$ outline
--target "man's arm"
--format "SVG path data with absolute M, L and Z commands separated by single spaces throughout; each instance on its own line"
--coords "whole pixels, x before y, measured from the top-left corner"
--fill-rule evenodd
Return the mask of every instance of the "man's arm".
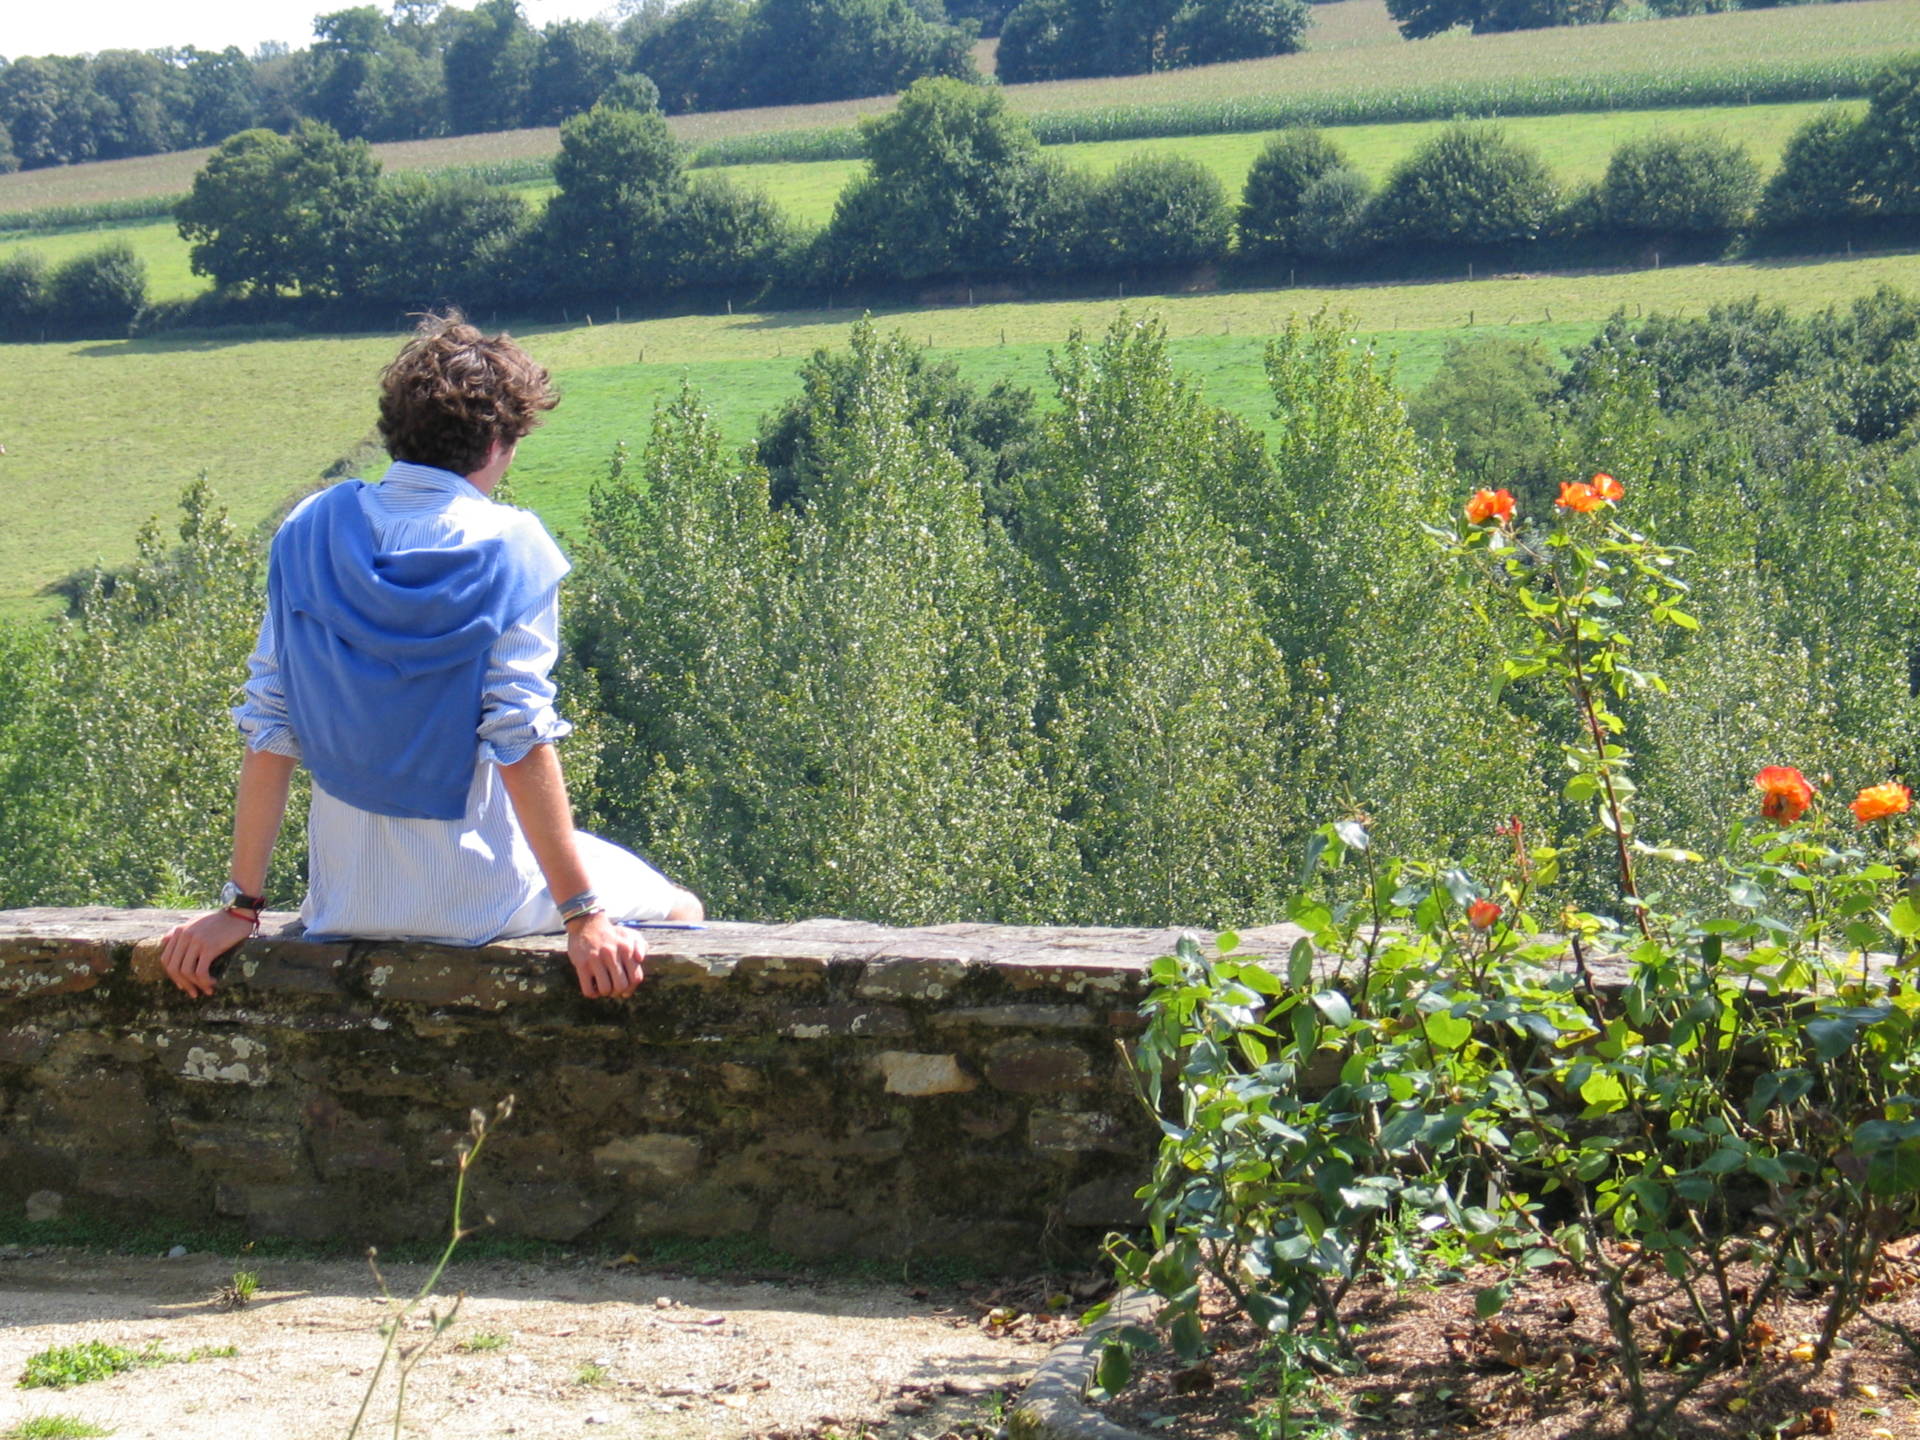
M 578 853 L 571 811 L 557 754 L 551 744 L 539 743 L 517 762 L 500 766 L 500 773 L 513 807 L 557 905 L 592 888 Z M 583 994 L 592 997 L 629 995 L 642 980 L 645 944 L 635 932 L 612 925 L 603 912 L 567 924 L 568 952 Z
M 244 894 L 262 895 L 271 854 L 284 817 L 291 775 L 297 761 L 289 756 L 248 748 L 243 758 L 236 798 L 230 877 Z M 161 961 L 168 978 L 189 995 L 204 996 L 213 993 L 212 963 L 251 935 L 253 924 L 220 909 L 169 931 L 163 939 Z

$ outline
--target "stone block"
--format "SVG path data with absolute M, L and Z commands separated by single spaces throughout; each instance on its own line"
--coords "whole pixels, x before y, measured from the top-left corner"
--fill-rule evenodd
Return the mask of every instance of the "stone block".
M 1059 1216 L 1065 1225 L 1103 1229 L 1140 1226 L 1146 1221 L 1145 1203 L 1134 1193 L 1149 1179 L 1144 1168 L 1139 1176 L 1114 1176 L 1088 1181 L 1070 1190 L 1061 1201 Z
M 839 1005 L 835 1006 L 797 1008 L 791 1011 L 785 1024 L 780 1027 L 780 1033 L 791 1038 L 808 1039 L 858 1037 L 887 1037 L 909 1034 L 911 1026 L 906 1013 L 896 1007 L 886 1006 Z
M 158 1132 L 157 1115 L 139 1073 L 123 1067 L 97 1066 L 78 1068 L 61 1075 L 45 1072 L 27 1107 L 29 1126 L 38 1140 L 104 1154 L 133 1155 L 148 1149 Z
M 970 1091 L 977 1087 L 978 1081 L 963 1068 L 957 1055 L 898 1051 L 885 1051 L 874 1057 L 873 1064 L 882 1077 L 885 1090 L 889 1093 L 912 1097 L 921 1097 Z
M 592 1151 L 595 1165 L 603 1172 L 637 1178 L 671 1182 L 685 1181 L 697 1174 L 701 1166 L 703 1150 L 701 1142 L 695 1136 L 658 1133 L 648 1133 L 612 1140 Z
M 1112 1116 L 1098 1112 L 1076 1112 L 1056 1110 L 1035 1110 L 1029 1117 L 1029 1144 L 1033 1150 L 1045 1153 L 1068 1154 L 1087 1152 L 1130 1154 L 1151 1154 L 1152 1140 L 1136 1137 Z
M 365 1217 L 351 1197 L 338 1190 L 315 1185 L 283 1184 L 256 1184 L 237 1182 L 218 1185 L 214 1207 L 219 1214 L 241 1219 L 255 1235 L 314 1240 L 365 1234 Z
M 990 1029 L 1062 1030 L 1080 1031 L 1100 1028 L 1103 1022 L 1095 1012 L 1082 1005 L 1009 1004 L 994 1006 L 961 1008 L 937 1013 L 931 1017 L 932 1023 L 938 1029 L 974 1027 Z
M 722 1186 L 706 1184 L 679 1187 L 663 1198 L 643 1201 L 635 1205 L 628 1220 L 629 1233 L 639 1239 L 665 1237 L 710 1238 L 751 1234 L 758 1226 L 761 1206 L 750 1196 Z
M 642 1078 L 632 1073 L 617 1073 L 598 1067 L 564 1064 L 553 1067 L 548 1073 L 549 1082 L 546 1088 L 552 1100 L 570 1113 L 597 1119 L 632 1107 L 642 1084 Z
M 304 1115 L 308 1148 L 321 1178 L 333 1179 L 360 1174 L 398 1174 L 406 1171 L 406 1151 L 392 1139 L 390 1127 L 383 1120 L 363 1118 L 346 1110 L 330 1096 L 321 1095 L 308 1103 Z
M 801 1259 L 816 1259 L 857 1253 L 869 1239 L 874 1228 L 873 1218 L 820 1203 L 789 1199 L 775 1209 L 768 1221 L 767 1239 L 774 1248 Z
M 251 1183 L 289 1182 L 311 1178 L 299 1132 L 289 1127 L 198 1121 L 175 1115 L 169 1122 L 177 1144 L 197 1169 L 219 1173 L 233 1172 L 245 1177 Z
M 102 1154 L 83 1158 L 75 1174 L 73 1200 L 77 1209 L 102 1200 L 128 1203 L 157 1214 L 189 1212 L 196 1209 L 204 1188 L 185 1161 L 175 1156 L 147 1157 L 114 1154 Z
M 92 990 L 113 968 L 113 947 L 104 941 L 50 936 L 0 935 L 0 1000 L 23 1000 Z
M 471 1203 L 467 1220 L 489 1217 L 498 1233 L 523 1235 L 559 1242 L 573 1241 L 602 1220 L 615 1208 L 615 1199 L 590 1193 L 584 1187 L 565 1183 L 547 1184 L 487 1182 L 483 1171 L 479 1182 L 470 1182 Z
M 1047 990 L 1104 1001 L 1132 1000 L 1144 991 L 1144 963 L 1137 955 L 1115 954 L 1070 960 L 1012 958 L 1001 961 L 996 970 L 1017 991 Z
M 267 1058 L 267 1047 L 259 1039 L 236 1033 L 203 1033 L 175 1042 L 171 1048 L 179 1077 L 188 1081 L 222 1085 L 238 1085 L 256 1088 L 267 1084 L 272 1077 L 272 1070 Z
M 352 950 L 348 944 L 324 944 L 298 939 L 262 936 L 243 945 L 227 963 L 227 981 L 258 993 L 341 994 Z
M 987 1053 L 983 1069 L 986 1080 L 996 1088 L 1012 1092 L 1045 1094 L 1086 1089 L 1092 1085 L 1090 1057 L 1084 1048 L 1073 1043 L 1032 1039 L 1013 1039 L 994 1045 Z
M 929 1001 L 941 1001 L 965 979 L 968 968 L 966 956 L 955 955 L 934 957 L 908 957 L 882 956 L 868 962 L 856 987 L 856 994 L 863 998 Z
M 55 1032 L 48 1028 L 29 1024 L 19 1024 L 0 1030 L 0 1065 L 32 1066 L 39 1063 L 47 1054 L 55 1038 Z
M 649 953 L 645 965 L 645 983 L 648 987 L 713 989 L 722 986 L 735 974 L 738 962 L 728 957 L 707 957 L 694 955 Z
M 1022 1112 L 1013 1106 L 984 1106 L 970 1105 L 957 1123 L 962 1132 L 975 1139 L 990 1140 L 1007 1134 L 1017 1126 L 1022 1118 Z
M 471 950 L 412 943 L 382 944 L 370 950 L 365 957 L 364 985 L 372 998 L 462 1010 L 497 1011 L 564 994 L 574 984 L 564 965 L 549 954 L 504 946 L 489 946 Z
M 749 1094 L 760 1090 L 765 1082 L 760 1071 L 752 1067 L 734 1062 L 724 1062 L 719 1069 L 719 1077 L 724 1090 L 734 1094 Z
M 834 956 L 830 949 L 801 944 L 755 946 L 751 953 L 740 955 L 733 974 L 756 990 L 789 989 L 824 985 L 828 975 L 828 967 Z

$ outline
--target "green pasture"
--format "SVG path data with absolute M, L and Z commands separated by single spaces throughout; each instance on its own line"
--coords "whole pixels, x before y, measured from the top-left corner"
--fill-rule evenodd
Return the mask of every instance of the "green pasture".
M 1825 106 L 1815 102 L 1589 112 L 1573 115 L 1512 117 L 1495 122 L 1514 140 L 1538 149 L 1563 185 L 1599 180 L 1614 149 L 1626 141 L 1661 133 L 1709 131 L 1743 142 L 1768 173 L 1775 167 L 1792 132 Z M 1081 143 L 1046 147 L 1048 153 L 1103 174 L 1142 153 L 1189 156 L 1215 172 L 1230 196 L 1238 198 L 1253 160 L 1277 131 L 1252 132 Z M 792 219 L 806 225 L 825 225 L 841 188 L 860 170 L 864 161 L 836 160 L 726 166 L 705 173 L 724 174 L 746 188 L 764 189 Z M 1326 133 L 1345 149 L 1354 165 L 1378 183 L 1401 161 L 1451 122 L 1433 122 L 1328 126 Z M 1863 110 L 1865 102 L 1840 102 L 1851 111 Z
M 264 340 L 237 336 L 0 345 L 0 568 L 0 617 L 48 613 L 43 586 L 94 560 L 125 561 L 144 520 L 168 516 L 183 485 L 203 471 L 240 524 L 261 525 L 340 457 L 371 442 L 375 378 L 396 344 L 394 335 Z M 1756 294 L 1805 312 L 1888 284 L 1920 291 L 1920 255 L 1907 254 L 1327 289 L 1295 289 L 1021 303 L 879 313 L 877 319 L 959 362 L 974 379 L 1013 378 L 1045 393 L 1044 353 L 1077 327 L 1097 334 L 1121 311 L 1163 319 L 1182 359 L 1213 399 L 1264 423 L 1268 406 L 1257 361 L 1264 342 L 1292 319 L 1327 307 L 1349 316 L 1364 342 L 1396 355 L 1403 381 L 1424 380 L 1449 340 L 1495 329 L 1573 344 L 1619 307 L 1701 313 L 1707 306 Z M 614 442 L 644 443 L 655 403 L 687 381 L 699 387 L 729 437 L 747 439 L 759 414 L 792 390 L 795 368 L 814 347 L 841 345 L 856 314 L 845 310 L 675 317 L 596 326 L 514 326 L 531 351 L 556 373 L 569 401 L 524 446 L 515 486 L 561 530 L 574 524 Z
M 189 249 L 171 219 L 103 225 L 81 229 L 46 232 L 0 232 L 0 259 L 15 251 L 38 251 L 52 266 L 115 242 L 125 242 L 147 266 L 149 295 L 158 300 L 185 298 L 211 288 L 211 281 L 190 272 Z
M 1626 140 L 1671 131 L 1713 131 L 1742 141 L 1768 171 L 1776 164 L 1790 134 L 1822 106 L 1800 103 L 1593 112 L 1569 116 L 1527 116 L 1498 121 L 1513 139 L 1539 148 L 1564 185 L 1599 179 L 1614 148 Z M 60 231 L 0 233 L 0 257 L 15 249 L 36 249 L 54 264 L 113 240 L 124 240 L 147 262 L 152 296 L 157 299 L 185 298 L 210 287 L 210 282 L 190 272 L 187 247 L 170 221 L 153 220 Z M 1137 153 L 1180 154 L 1192 157 L 1217 173 L 1230 196 L 1237 197 L 1253 160 L 1275 131 L 1088 143 L 1048 147 L 1051 153 L 1104 174 Z M 725 176 L 747 189 L 764 189 L 794 221 L 806 226 L 825 225 L 840 191 L 864 161 L 820 161 L 727 166 L 703 172 Z M 1401 160 L 1443 127 L 1443 122 L 1334 126 L 1328 132 L 1347 150 L 1354 164 L 1378 182 Z M 537 205 L 555 188 L 547 182 L 523 182 L 509 187 Z M 1842 102 L 1856 110 L 1865 102 Z

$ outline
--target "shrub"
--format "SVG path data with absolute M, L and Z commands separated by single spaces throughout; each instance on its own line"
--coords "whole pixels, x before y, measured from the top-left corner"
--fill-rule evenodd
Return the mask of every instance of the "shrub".
M 1663 234 L 1722 233 L 1740 228 L 1751 216 L 1760 187 L 1760 169 L 1744 146 L 1709 135 L 1654 135 L 1622 144 L 1612 155 L 1598 195 L 1604 222 L 1620 229 Z
M 1301 128 L 1286 131 L 1272 138 L 1250 167 L 1237 217 L 1238 241 L 1241 253 L 1251 259 L 1269 258 L 1295 252 L 1294 229 L 1303 195 L 1316 180 L 1348 163 L 1342 150 L 1317 129 Z
M 677 286 L 709 286 L 753 290 L 764 287 L 778 273 L 793 242 L 792 228 L 781 209 L 762 190 L 741 188 L 723 176 L 701 177 L 691 183 L 669 223 L 666 244 L 669 282 Z
M 1187 0 L 1169 22 L 1166 39 L 1167 56 L 1174 65 L 1201 65 L 1291 53 L 1299 50 L 1311 15 L 1306 0 Z
M 1395 168 L 1373 204 L 1370 223 L 1380 239 L 1397 244 L 1489 245 L 1531 240 L 1537 237 L 1555 208 L 1557 191 L 1548 168 L 1535 151 L 1509 141 L 1498 128 L 1476 123 L 1451 126 Z
M 82 323 L 128 325 L 147 301 L 146 264 L 122 241 L 70 259 L 52 271 L 47 288 L 49 307 L 57 319 Z
M 1372 183 L 1358 170 L 1342 166 L 1317 178 L 1302 195 L 1294 227 L 1295 247 L 1300 255 L 1315 258 L 1338 258 L 1365 246 L 1366 211 L 1372 195 Z
M 995 61 L 998 78 L 1006 85 L 1056 79 L 1081 74 L 1079 54 L 1089 48 L 1091 37 L 1081 9 L 1067 0 L 1024 0 L 1006 16 Z
M 1882 213 L 1907 215 L 1920 214 L 1920 52 L 1895 60 L 1874 75 L 1868 84 L 1869 108 L 1860 125 L 1859 140 L 1864 182 L 1875 209 Z
M 0 326 L 37 320 L 44 315 L 47 302 L 47 262 L 39 251 L 22 250 L 0 257 Z
M 1514 488 L 1537 514 L 1547 499 L 1545 482 L 1553 456 L 1554 430 L 1548 405 L 1559 389 L 1560 373 L 1539 341 L 1498 338 L 1451 342 L 1434 377 L 1408 401 L 1408 421 L 1427 443 L 1450 455 L 1461 478 L 1477 485 Z
M 353 295 L 410 305 L 429 305 L 449 302 L 472 303 L 476 289 L 494 281 L 482 261 L 516 245 L 533 225 L 528 206 L 518 194 L 466 178 L 404 172 L 384 179 L 372 198 L 354 218 L 349 244 L 351 259 L 344 276 L 345 290 Z
M 833 276 L 911 279 L 980 269 L 1013 269 L 1032 221 L 1021 210 L 1037 196 L 1030 171 L 1040 163 L 1037 145 L 1023 120 L 1008 110 L 1000 93 L 945 78 L 915 82 L 890 114 L 863 122 L 870 169 L 843 190 L 822 243 Z
M 1759 205 L 1759 221 L 1770 229 L 1844 218 L 1855 210 L 1860 177 L 1860 121 L 1838 108 L 1829 108 L 1810 118 L 1791 135 L 1777 170 L 1768 182 Z
M 1183 155 L 1145 154 L 1126 161 L 1099 185 L 1094 195 L 1088 230 L 1089 263 L 1120 267 L 1182 266 L 1217 261 L 1227 252 L 1230 224 L 1225 192 L 1218 178 L 1202 164 Z
M 661 98 L 658 86 L 647 75 L 635 73 L 618 76 L 601 94 L 596 103 L 611 109 L 621 109 L 645 112 L 661 109 Z

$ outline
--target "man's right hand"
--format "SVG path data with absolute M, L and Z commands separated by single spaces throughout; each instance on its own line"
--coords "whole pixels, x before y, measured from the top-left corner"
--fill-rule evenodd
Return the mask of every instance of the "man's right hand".
M 568 927 L 568 957 L 576 972 L 582 994 L 591 998 L 629 996 L 642 981 L 646 946 L 636 931 L 611 924 L 603 913 L 595 913 Z
M 187 994 L 197 997 L 209 996 L 215 991 L 211 968 L 215 961 L 247 939 L 254 931 L 254 924 L 219 909 L 168 931 L 162 940 L 161 961 L 168 978 Z

